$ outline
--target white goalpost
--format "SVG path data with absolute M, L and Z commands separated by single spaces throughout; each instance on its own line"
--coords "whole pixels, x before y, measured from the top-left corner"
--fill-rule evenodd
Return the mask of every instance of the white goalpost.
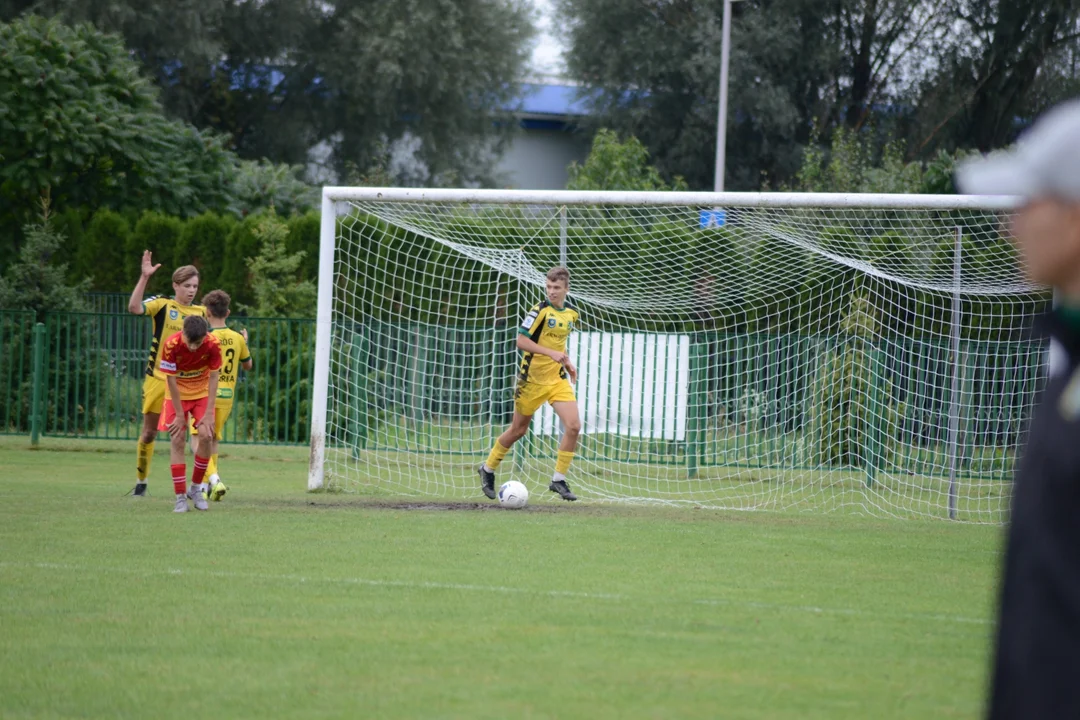
M 576 394 L 584 427 L 569 478 L 575 493 L 592 500 L 682 503 L 715 508 L 836 510 L 844 508 L 877 515 L 1001 522 L 1006 516 L 1013 464 L 1046 369 L 1047 343 L 1029 332 L 1032 318 L 1050 305 L 1050 291 L 1027 281 L 1003 229 L 1015 199 L 959 196 L 757 193 L 548 192 L 327 187 L 323 192 L 309 487 L 408 497 L 482 498 L 475 470 L 511 417 L 518 356 L 513 344 L 520 320 L 543 296 L 544 274 L 562 264 L 571 272 L 570 300 L 582 315 L 567 349 L 580 370 Z M 543 408 L 500 468 L 498 481 L 519 480 L 543 497 L 561 430 L 550 408 Z

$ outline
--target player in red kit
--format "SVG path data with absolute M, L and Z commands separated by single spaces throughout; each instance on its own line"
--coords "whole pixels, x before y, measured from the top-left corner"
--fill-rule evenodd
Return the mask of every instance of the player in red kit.
M 166 378 L 168 394 L 164 404 L 161 429 L 167 429 L 171 438 L 171 464 L 176 500 L 175 512 L 187 512 L 189 497 L 197 510 L 209 510 L 204 479 L 214 439 L 214 405 L 222 359 L 218 340 L 208 332 L 209 327 L 204 317 L 190 316 L 184 320 L 182 332 L 174 334 L 166 340 L 161 353 L 160 369 Z M 196 447 L 191 489 L 186 491 L 185 442 L 189 416 L 193 419 L 198 430 L 198 443 Z

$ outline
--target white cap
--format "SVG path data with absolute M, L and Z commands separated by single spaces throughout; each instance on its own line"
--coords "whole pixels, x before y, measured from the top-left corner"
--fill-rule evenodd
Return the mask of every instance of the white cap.
M 1080 100 L 1072 100 L 1057 106 L 1040 117 L 1020 138 L 1013 149 L 993 153 L 987 156 L 966 161 L 957 168 L 956 181 L 961 193 L 978 195 L 1007 195 L 1030 199 L 1042 197 L 1054 197 L 1066 200 L 1080 201 Z

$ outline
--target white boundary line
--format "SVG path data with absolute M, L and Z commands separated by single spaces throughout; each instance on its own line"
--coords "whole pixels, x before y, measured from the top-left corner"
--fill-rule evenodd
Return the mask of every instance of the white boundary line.
M 403 581 L 352 577 L 336 578 L 286 574 L 252 573 L 174 568 L 158 570 L 146 570 L 103 566 L 97 567 L 41 562 L 35 563 L 0 561 L 0 568 L 51 570 L 97 574 L 114 574 L 144 576 L 166 575 L 300 584 L 313 583 L 318 584 L 459 591 L 498 594 L 531 595 L 543 597 L 580 599 L 627 602 L 640 600 L 623 594 L 556 590 L 541 590 L 524 588 L 424 581 Z M 993 622 L 987 618 L 930 613 L 910 613 L 844 608 L 828 608 L 727 599 L 694 599 L 693 605 L 781 611 L 820 615 L 842 615 L 980 625 L 989 625 Z

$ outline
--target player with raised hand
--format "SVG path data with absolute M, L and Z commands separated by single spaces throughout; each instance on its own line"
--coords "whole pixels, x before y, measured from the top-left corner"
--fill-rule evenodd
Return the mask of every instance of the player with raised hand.
M 214 406 L 214 433 L 208 467 L 209 483 L 209 498 L 219 502 L 228 490 L 217 473 L 218 443 L 222 437 L 222 430 L 232 410 L 239 369 L 252 370 L 253 363 L 247 343 L 248 337 L 246 330 L 238 332 L 227 327 L 226 320 L 230 314 L 231 297 L 224 290 L 214 290 L 207 293 L 202 300 L 211 332 L 218 341 L 221 349 L 222 361 Z
M 578 498 L 569 488 L 566 476 L 573 458 L 581 428 L 580 416 L 572 383 L 576 383 L 577 371 L 566 352 L 567 340 L 579 318 L 578 312 L 566 301 L 569 290 L 569 271 L 563 267 L 555 267 L 547 273 L 545 286 L 547 299 L 531 308 L 520 325 L 517 337 L 517 348 L 524 352 L 519 368 L 512 423 L 496 441 L 486 461 L 478 469 L 484 494 L 491 499 L 496 499 L 495 472 L 512 445 L 527 433 L 534 413 L 546 402 L 550 403 L 564 425 L 554 474 L 548 489 L 570 502 Z
M 206 319 L 196 316 L 190 316 L 184 320 L 182 331 L 171 336 L 163 344 L 159 366 L 166 379 L 169 397 L 165 402 L 161 428 L 168 430 L 171 440 L 170 452 L 172 475 L 176 497 L 175 513 L 188 511 L 187 499 L 191 499 L 198 510 L 208 510 L 204 480 L 213 446 L 214 430 L 214 404 L 210 399 L 216 397 L 222 358 L 219 342 L 210 332 Z M 186 478 L 185 445 L 189 417 L 194 420 L 199 436 L 195 454 L 191 490 L 187 491 Z
M 181 331 L 183 323 L 187 317 L 204 315 L 203 307 L 193 304 L 199 285 L 199 271 L 192 265 L 182 266 L 174 271 L 172 280 L 175 296 L 171 298 L 155 296 L 143 299 L 148 281 L 162 265 L 153 263 L 151 251 L 146 250 L 142 256 L 140 277 L 130 296 L 128 310 L 132 314 L 149 316 L 152 321 L 152 337 L 142 393 L 142 407 L 143 421 L 137 447 L 136 484 L 131 494 L 136 497 L 145 496 L 147 488 L 147 480 L 153 456 L 153 450 L 166 391 L 165 374 L 158 368 L 163 340 Z

